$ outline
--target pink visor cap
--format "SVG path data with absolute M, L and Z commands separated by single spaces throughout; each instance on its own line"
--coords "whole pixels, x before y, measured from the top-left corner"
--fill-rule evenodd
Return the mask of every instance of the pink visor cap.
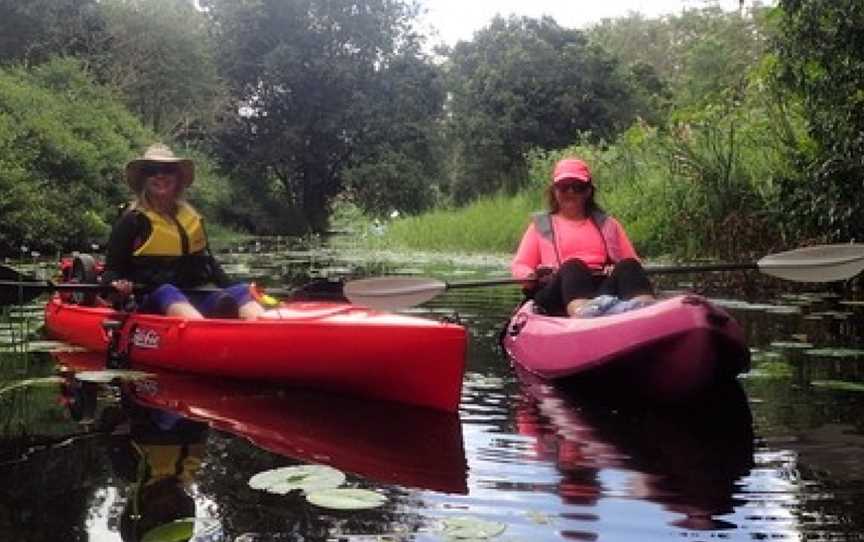
M 577 159 L 568 158 L 557 161 L 553 173 L 553 183 L 557 184 L 565 180 L 576 180 L 587 183 L 592 181 L 590 169 L 584 161 Z

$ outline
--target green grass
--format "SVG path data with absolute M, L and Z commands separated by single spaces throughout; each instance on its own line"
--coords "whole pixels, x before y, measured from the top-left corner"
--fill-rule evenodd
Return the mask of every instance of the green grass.
M 530 219 L 530 213 L 542 208 L 539 195 L 533 192 L 526 192 L 513 197 L 497 195 L 481 200 L 461 209 L 438 210 L 416 217 L 410 217 L 392 222 L 383 238 L 379 238 L 378 243 L 418 250 L 477 252 L 511 252 L 515 250 Z

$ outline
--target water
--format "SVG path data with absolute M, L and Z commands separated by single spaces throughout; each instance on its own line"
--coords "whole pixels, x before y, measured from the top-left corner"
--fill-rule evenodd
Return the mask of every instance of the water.
M 452 291 L 409 313 L 436 319 L 457 314 L 471 334 L 461 410 L 454 415 L 307 392 L 159 374 L 156 387 L 148 380 L 113 385 L 79 381 L 72 372 L 103 367 L 101 358 L 73 352 L 51 354 L 32 350 L 57 350 L 56 345 L 33 343 L 26 353 L 22 341 L 36 338 L 39 304 L 6 315 L 0 334 L 3 378 L 0 388 L 0 540 L 141 540 L 142 529 L 194 515 L 194 540 L 266 541 L 297 540 L 445 540 L 457 517 L 497 534 L 490 540 L 861 540 L 864 515 L 862 408 L 862 307 L 844 292 L 817 291 L 784 295 L 784 289 L 749 304 L 731 292 L 715 295 L 747 329 L 754 355 L 754 370 L 736 385 L 706 396 L 686 409 L 635 408 L 569 396 L 551 386 L 519 380 L 497 347 L 497 333 L 519 296 L 512 286 Z M 265 282 L 344 274 L 374 261 L 374 273 L 415 272 L 451 279 L 498 276 L 503 262 L 493 259 L 394 257 L 383 264 L 372 255 L 343 260 L 326 251 L 258 253 L 253 250 L 227 257 L 229 271 Z M 299 494 L 273 495 L 249 488 L 248 479 L 256 473 L 278 467 L 322 462 L 347 473 L 345 486 L 375 490 L 387 496 L 387 505 L 373 510 L 329 511 L 310 504 Z

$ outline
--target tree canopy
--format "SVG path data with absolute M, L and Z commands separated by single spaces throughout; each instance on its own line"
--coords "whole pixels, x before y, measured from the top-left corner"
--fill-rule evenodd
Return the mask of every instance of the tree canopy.
M 434 68 L 426 62 L 409 24 L 417 9 L 412 3 L 392 0 L 377 0 L 358 4 L 352 1 L 207 0 L 202 3 L 212 21 L 219 49 L 221 72 L 228 82 L 231 97 L 218 138 L 217 152 L 243 186 L 261 200 L 277 199 L 306 219 L 305 229 L 319 231 L 326 227 L 330 203 L 351 187 L 360 204 L 374 212 L 387 205 L 401 206 L 404 195 L 400 180 L 408 186 L 429 159 L 433 123 L 438 116 L 443 97 Z M 368 165 L 381 162 L 383 175 L 377 179 L 369 174 Z M 413 202 L 413 208 L 423 208 L 423 200 Z M 395 185 L 396 191 L 373 192 Z
M 216 222 L 258 233 L 294 233 L 326 230 L 333 206 L 351 202 L 371 218 L 462 205 L 489 194 L 521 192 L 539 178 L 536 158 L 576 151 L 602 157 L 599 170 L 613 163 L 619 204 L 657 246 L 683 242 L 674 234 L 701 223 L 707 232 L 693 243 L 714 246 L 729 231 L 759 230 L 782 215 L 796 217 L 783 236 L 850 240 L 864 235 L 857 197 L 864 178 L 864 43 L 864 8 L 859 0 L 781 0 L 778 6 L 728 12 L 711 6 L 651 20 L 635 14 L 581 30 L 562 27 L 551 18 L 497 17 L 468 40 L 429 54 L 415 28 L 420 0 L 107 0 L 0 0 L 0 252 L 27 243 L 59 248 L 95 238 L 108 226 L 114 206 L 128 196 L 117 175 L 126 159 L 154 140 L 162 140 L 195 157 L 203 174 L 191 194 Z M 640 206 L 646 189 L 662 192 L 648 213 Z
M 488 194 L 503 188 L 513 191 L 523 184 L 526 176 L 525 155 L 532 148 L 552 149 L 565 147 L 584 134 L 594 140 L 612 137 L 628 126 L 642 112 L 624 71 L 617 60 L 600 47 L 592 46 L 582 31 L 563 28 L 550 18 L 535 19 L 514 17 L 507 19 L 498 17 L 486 28 L 476 33 L 472 41 L 458 43 L 449 56 L 446 68 L 450 98 L 447 104 L 447 124 L 453 147 L 454 169 L 450 189 L 456 202 L 465 202 L 481 194 Z
M 779 22 L 779 34 L 774 45 L 780 60 L 779 77 L 803 102 L 810 133 L 818 148 L 799 156 L 803 179 L 791 179 L 788 198 L 790 207 L 799 213 L 811 229 L 809 233 L 826 232 L 836 240 L 864 239 L 864 210 L 858 202 L 864 183 L 864 31 L 864 4 L 857 0 L 836 0 L 829 2 L 781 0 L 784 16 Z

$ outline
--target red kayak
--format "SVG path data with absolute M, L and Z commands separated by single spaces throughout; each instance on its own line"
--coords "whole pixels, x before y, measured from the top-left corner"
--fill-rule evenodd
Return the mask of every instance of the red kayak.
M 294 386 L 421 406 L 452 412 L 458 410 L 466 353 L 466 331 L 462 326 L 415 317 L 380 312 L 344 303 L 316 302 L 291 302 L 267 312 L 266 318 L 255 321 L 220 319 L 191 320 L 148 314 L 119 314 L 110 308 L 82 306 L 64 302 L 59 295 L 51 299 L 45 309 L 45 326 L 52 337 L 95 351 L 104 352 L 108 350 L 108 336 L 102 324 L 110 320 L 122 321 L 116 335 L 116 352 L 124 357 L 132 367 L 156 367 L 191 373 L 288 384 Z
M 249 383 L 203 378 L 199 376 L 157 370 L 151 378 L 122 384 L 137 405 L 169 411 L 246 439 L 262 449 L 306 462 L 324 464 L 380 482 L 456 494 L 467 494 L 467 466 L 458 414 L 379 401 L 373 401 L 304 390 L 292 390 L 287 393 Z M 104 356 L 90 352 L 53 354 L 61 367 L 72 372 L 99 370 L 104 368 Z
M 502 340 L 504 347 L 515 364 L 527 371 L 544 379 L 574 385 L 586 384 L 595 390 L 660 400 L 676 400 L 689 397 L 720 381 L 729 380 L 749 369 L 750 356 L 742 328 L 728 313 L 701 296 L 682 295 L 659 301 L 646 307 L 618 314 L 588 318 L 569 318 L 543 315 L 535 312 L 533 302 L 523 304 L 512 317 Z

